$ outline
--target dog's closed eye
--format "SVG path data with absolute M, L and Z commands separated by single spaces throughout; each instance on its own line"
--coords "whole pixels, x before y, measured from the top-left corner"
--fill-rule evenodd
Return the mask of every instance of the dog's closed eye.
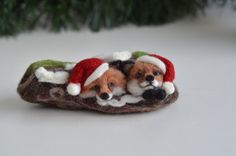
M 93 87 L 93 91 L 94 90 L 97 92 L 101 91 L 100 90 L 100 86 L 98 85 L 96 85 Z
M 138 71 L 135 75 L 135 78 L 139 79 L 143 77 L 143 75 L 144 75 L 142 71 Z

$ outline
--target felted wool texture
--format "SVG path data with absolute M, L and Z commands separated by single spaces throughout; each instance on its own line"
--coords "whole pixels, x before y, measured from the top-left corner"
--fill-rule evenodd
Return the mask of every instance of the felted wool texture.
M 175 77 L 175 70 L 174 66 L 172 62 L 166 58 L 162 56 L 154 54 L 150 54 L 150 56 L 156 57 L 165 63 L 166 69 L 166 71 L 164 75 L 164 81 L 166 81 L 170 82 L 174 81 Z
M 65 71 L 57 71 L 55 72 L 46 70 L 44 67 L 38 67 L 40 68 L 36 69 L 35 74 L 38 79 L 39 82 L 45 82 L 57 84 L 63 84 L 67 83 L 69 75 L 69 73 Z
M 157 66 L 158 67 L 163 71 L 164 75 L 164 81 L 167 81 L 172 82 L 175 78 L 175 71 L 173 63 L 169 60 L 162 56 L 154 54 L 149 54 L 151 55 L 144 55 L 136 59 L 138 60 L 135 61 L 139 61 L 149 63 Z
M 69 83 L 79 83 L 83 86 L 85 82 L 88 78 L 96 69 L 98 67 L 103 63 L 100 59 L 94 58 L 91 58 L 83 60 L 76 64 L 74 68 L 73 68 L 69 79 Z
M 137 63 L 137 61 L 149 63 L 154 65 L 160 68 L 165 75 L 166 70 L 166 66 L 163 61 L 162 61 L 159 59 L 158 58 L 146 55 L 139 57 L 136 61 Z
M 101 59 L 95 58 L 90 58 L 81 61 L 74 66 L 76 67 L 73 68 L 69 78 L 68 92 L 72 95 L 74 95 L 74 96 L 80 93 L 81 87 L 83 88 L 84 85 L 88 85 L 89 84 L 101 76 L 102 76 L 103 73 L 108 70 L 108 63 L 104 63 Z
M 151 101 L 147 100 L 143 100 L 139 102 L 131 104 L 127 103 L 126 105 L 120 107 L 108 106 L 110 105 L 102 106 L 96 102 L 96 98 L 92 98 L 84 99 L 79 96 L 72 96 L 67 93 L 66 89 L 67 85 L 65 84 L 59 84 L 45 83 L 39 82 L 33 71 L 31 74 L 24 74 L 17 88 L 17 90 L 21 98 L 31 103 L 37 103 L 49 107 L 55 107 L 64 109 L 79 110 L 85 109 L 99 112 L 115 114 L 132 113 L 144 112 L 153 111 L 159 109 L 168 105 L 169 104 L 174 103 L 177 99 L 179 95 L 177 88 L 173 94 L 169 95 L 163 100 L 157 100 Z M 55 67 L 50 68 L 49 67 L 45 68 L 50 71 L 65 71 L 65 68 Z
M 162 67 L 165 71 L 163 86 L 163 89 L 167 92 L 167 96 L 164 100 L 160 100 L 153 98 L 150 101 L 148 98 L 143 99 L 142 96 L 135 96 L 128 94 L 119 95 L 115 96 L 107 101 L 99 101 L 94 97 L 85 98 L 77 96 L 85 85 L 90 83 L 99 78 L 109 69 L 109 64 L 112 64 L 112 62 L 103 62 L 106 61 L 99 58 L 91 58 L 83 60 L 76 64 L 74 63 L 63 63 L 63 68 L 59 66 L 46 67 L 42 67 L 36 68 L 31 68 L 31 71 L 27 70 L 27 74 L 24 75 L 18 87 L 18 92 L 23 99 L 27 101 L 56 106 L 66 108 L 71 105 L 73 109 L 82 108 L 104 112 L 113 113 L 124 113 L 135 112 L 150 111 L 155 109 L 161 105 L 173 102 L 178 98 L 178 92 L 173 82 L 175 76 L 175 72 L 173 64 L 167 59 L 161 56 L 154 54 L 149 54 L 145 52 L 139 52 L 141 56 L 145 55 L 152 58 L 151 63 L 157 66 L 163 65 Z M 133 54 L 125 51 L 121 53 L 114 53 L 112 61 L 120 61 L 122 66 L 122 62 L 133 61 L 134 59 Z M 71 86 L 72 95 L 68 90 Z M 153 107 L 146 106 L 146 104 L 150 105 Z M 108 106 L 109 110 L 103 110 L 107 108 Z M 119 67 L 118 69 L 124 72 Z M 32 87 L 33 84 L 36 87 Z M 157 59 L 157 63 L 155 62 Z
M 175 78 L 175 71 L 173 63 L 171 61 L 164 57 L 156 54 L 150 54 L 145 55 L 145 52 L 143 56 L 141 53 L 141 56 L 137 58 L 136 62 L 137 61 L 139 61 L 149 63 L 154 65 L 158 67 L 163 71 L 164 75 L 163 89 L 164 88 L 166 90 L 167 94 L 172 94 L 174 92 L 175 88 L 173 84 L 173 82 Z

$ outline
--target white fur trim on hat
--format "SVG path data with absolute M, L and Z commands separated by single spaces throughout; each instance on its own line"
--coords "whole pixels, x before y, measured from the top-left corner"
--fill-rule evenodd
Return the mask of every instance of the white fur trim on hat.
M 175 87 L 173 83 L 168 81 L 163 83 L 163 88 L 169 96 L 170 93 L 171 94 L 173 94 L 175 90 Z
M 95 71 L 87 78 L 84 84 L 84 86 L 88 85 L 89 84 L 95 80 L 103 75 L 109 68 L 109 64 L 107 63 L 103 63 L 98 67 L 97 67 Z
M 155 65 L 161 69 L 164 74 L 165 74 L 166 70 L 166 66 L 165 65 L 161 60 L 157 58 L 152 56 L 145 55 L 140 57 L 135 61 L 138 61 L 148 63 Z
M 81 89 L 80 84 L 70 83 L 69 83 L 67 87 L 67 91 L 70 95 L 75 96 L 79 94 L 80 94 Z

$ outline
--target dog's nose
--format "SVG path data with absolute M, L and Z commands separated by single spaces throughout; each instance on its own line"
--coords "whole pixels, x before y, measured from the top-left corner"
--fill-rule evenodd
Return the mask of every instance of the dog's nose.
M 107 100 L 109 98 L 109 94 L 105 92 L 103 93 L 101 93 L 100 98 L 104 100 Z
M 150 75 L 149 75 L 147 76 L 146 77 L 146 81 L 151 82 L 154 80 L 154 76 Z

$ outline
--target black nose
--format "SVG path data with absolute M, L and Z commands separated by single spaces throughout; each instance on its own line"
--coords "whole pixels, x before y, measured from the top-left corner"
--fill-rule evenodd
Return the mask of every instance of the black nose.
M 104 100 L 107 100 L 109 98 L 109 94 L 104 92 L 105 93 L 101 93 L 100 98 Z
M 146 75 L 146 81 L 151 82 L 155 79 L 154 78 L 152 75 L 148 75 L 147 77 Z

